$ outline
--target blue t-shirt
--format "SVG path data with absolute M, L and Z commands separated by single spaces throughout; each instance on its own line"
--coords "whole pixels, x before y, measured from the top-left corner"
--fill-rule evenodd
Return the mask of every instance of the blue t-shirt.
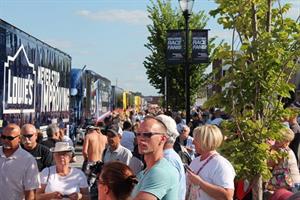
M 186 191 L 186 177 L 182 161 L 178 154 L 177 154 L 173 148 L 169 149 L 165 149 L 164 152 L 164 158 L 168 160 L 169 161 L 171 165 L 175 167 L 177 171 L 177 175 L 179 179 L 179 186 L 178 195 L 178 199 L 183 200 L 185 199 Z
M 178 196 L 179 182 L 177 173 L 178 173 L 174 167 L 164 158 L 162 158 L 149 170 L 144 170 L 140 172 L 137 176 L 139 181 L 138 183 L 133 190 L 133 191 L 131 195 L 134 199 L 135 198 L 139 192 L 146 192 L 151 194 L 157 197 L 158 199 L 163 200 L 178 200 Z

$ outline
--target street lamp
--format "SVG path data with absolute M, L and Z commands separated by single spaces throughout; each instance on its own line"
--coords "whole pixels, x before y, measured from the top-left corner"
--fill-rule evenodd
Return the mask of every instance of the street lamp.
M 189 20 L 192 10 L 194 2 L 194 0 L 179 0 L 179 3 L 185 19 L 185 98 L 186 118 L 186 123 L 188 124 L 190 120 L 190 84 L 189 65 L 189 56 L 188 52 L 189 48 L 188 49 L 189 40 L 188 42 L 189 34 Z

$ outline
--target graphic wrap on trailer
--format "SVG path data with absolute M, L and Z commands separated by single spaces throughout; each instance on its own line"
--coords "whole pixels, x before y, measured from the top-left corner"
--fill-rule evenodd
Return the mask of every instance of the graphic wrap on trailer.
M 1 79 L 0 89 L 1 105 L 0 116 L 1 120 L 0 127 L 5 123 L 11 122 L 21 125 L 25 123 L 33 123 L 39 128 L 44 127 L 51 123 L 56 123 L 60 119 L 67 123 L 69 119 L 69 94 L 71 61 L 71 57 L 57 49 L 53 48 L 46 44 L 0 19 L 0 75 Z

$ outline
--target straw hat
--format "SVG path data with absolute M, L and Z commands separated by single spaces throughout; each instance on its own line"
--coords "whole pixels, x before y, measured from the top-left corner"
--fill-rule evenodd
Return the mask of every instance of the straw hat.
M 50 151 L 54 153 L 57 152 L 66 152 L 73 151 L 74 149 L 74 147 L 69 145 L 69 143 L 67 142 L 56 142 L 55 145 L 55 147 L 51 148 L 50 147 Z

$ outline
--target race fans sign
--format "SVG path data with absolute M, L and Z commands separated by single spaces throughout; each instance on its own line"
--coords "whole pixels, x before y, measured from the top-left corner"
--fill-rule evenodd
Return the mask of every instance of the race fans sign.
M 168 30 L 167 33 L 167 49 L 166 56 L 168 65 L 169 64 L 180 64 L 184 63 L 184 49 L 185 51 L 184 44 L 184 32 L 181 30 Z
M 169 64 L 183 64 L 185 61 L 185 35 L 183 30 L 168 30 L 167 33 L 167 49 L 166 56 L 168 65 Z M 200 30 L 192 30 L 192 37 L 191 41 L 192 45 L 192 52 L 191 63 L 196 64 L 207 63 L 209 62 L 208 49 L 208 30 L 206 29 L 202 29 Z
M 206 29 L 202 30 L 192 30 L 192 63 L 196 64 L 205 63 L 209 62 L 208 51 L 208 30 L 204 30 Z

